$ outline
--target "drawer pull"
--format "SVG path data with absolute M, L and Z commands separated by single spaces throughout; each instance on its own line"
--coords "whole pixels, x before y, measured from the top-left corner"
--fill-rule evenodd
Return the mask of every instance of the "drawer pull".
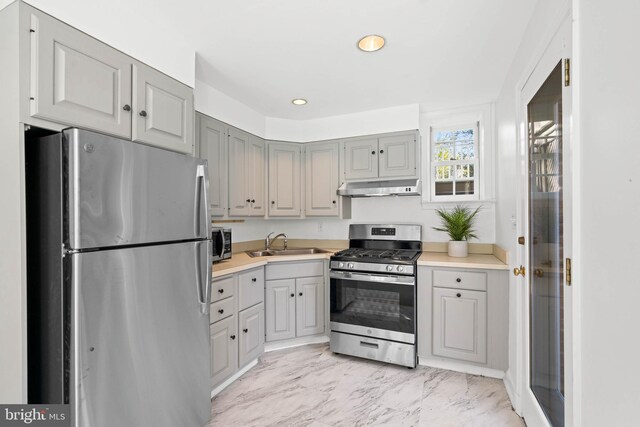
M 248 329 L 244 328 L 246 329 L 243 329 L 243 332 L 246 333 L 248 332 Z
M 373 348 L 378 349 L 379 348 L 379 344 L 375 343 L 371 343 L 362 341 L 360 341 L 360 345 L 364 347 Z
M 456 282 L 459 283 L 461 282 L 461 278 L 456 278 Z
M 303 296 L 303 293 L 301 292 L 299 292 L 299 296 Z
M 456 296 L 459 298 L 462 296 L 461 293 L 457 293 Z
M 256 279 L 255 277 L 250 280 L 253 282 L 257 282 L 257 277 Z
M 222 313 L 223 315 L 224 311 L 223 309 L 219 309 L 218 311 L 221 315 Z
M 235 335 L 231 335 L 230 338 L 233 340 L 235 340 L 236 336 Z
M 224 289 L 218 289 L 218 291 L 221 295 L 222 294 L 224 293 Z

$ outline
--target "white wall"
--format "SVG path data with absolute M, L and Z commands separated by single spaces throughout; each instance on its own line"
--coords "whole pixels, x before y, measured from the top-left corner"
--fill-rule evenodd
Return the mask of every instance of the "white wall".
M 195 80 L 194 100 L 195 110 L 260 137 L 264 137 L 265 131 L 265 118 L 263 115 L 231 97 L 210 86 L 198 79 Z
M 355 113 L 308 120 L 293 120 L 269 117 L 266 118 L 266 139 L 287 141 L 304 142 L 332 139 L 413 129 L 419 129 L 419 104 L 412 104 Z
M 579 198 L 580 222 L 574 233 L 580 236 L 579 257 L 573 265 L 578 269 L 574 286 L 580 287 L 582 295 L 582 422 L 584 427 L 610 425 L 637 425 L 640 396 L 640 383 L 637 372 L 640 343 L 638 328 L 640 324 L 640 281 L 638 277 L 638 215 L 640 211 L 640 137 L 635 130 L 640 118 L 640 57 L 636 51 L 640 36 L 640 2 L 633 0 L 606 2 L 591 0 L 579 0 L 574 3 L 577 8 L 579 45 L 577 51 L 578 85 L 579 95 L 575 108 L 579 110 L 580 158 Z
M 508 73 L 495 107 L 496 133 L 497 138 L 496 149 L 496 243 L 509 252 L 509 258 L 514 267 L 516 261 L 517 229 L 516 219 L 517 213 L 517 187 L 519 183 L 517 164 L 517 133 L 516 115 L 518 107 L 516 96 L 550 40 L 569 6 L 569 0 L 539 0 L 516 55 Z M 510 292 L 509 326 L 509 369 L 506 376 L 506 381 L 512 383 L 515 401 L 519 400 L 520 378 L 521 374 L 518 370 L 517 349 L 517 341 L 518 325 L 516 292 Z M 514 289 L 516 283 L 514 276 L 510 275 L 510 289 Z

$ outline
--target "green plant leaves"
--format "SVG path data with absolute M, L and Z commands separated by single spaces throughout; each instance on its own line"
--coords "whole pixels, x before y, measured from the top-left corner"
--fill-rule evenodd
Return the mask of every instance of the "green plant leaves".
M 440 218 L 442 227 L 433 227 L 434 230 L 446 232 L 452 241 L 461 241 L 468 240 L 472 238 L 477 238 L 474 228 L 475 218 L 482 206 L 472 211 L 470 208 L 459 205 L 456 205 L 450 212 L 443 208 L 437 209 L 436 212 Z

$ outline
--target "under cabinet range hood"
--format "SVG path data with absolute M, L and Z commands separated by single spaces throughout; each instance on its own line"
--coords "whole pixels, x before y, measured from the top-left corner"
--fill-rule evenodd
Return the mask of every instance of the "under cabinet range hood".
M 343 183 L 337 191 L 337 195 L 345 197 L 367 197 L 390 196 L 417 196 L 421 195 L 421 183 L 420 179 L 404 179 L 400 180 L 375 181 L 359 182 L 353 182 Z

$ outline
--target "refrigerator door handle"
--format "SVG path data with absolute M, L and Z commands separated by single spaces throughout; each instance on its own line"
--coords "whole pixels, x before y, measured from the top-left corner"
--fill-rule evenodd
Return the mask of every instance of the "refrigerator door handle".
M 211 225 L 209 213 L 208 191 L 207 168 L 204 164 L 197 165 L 196 178 L 196 184 L 195 217 L 195 232 L 198 237 L 203 237 L 211 239 L 210 230 Z M 204 237 L 202 232 L 202 224 L 204 221 Z
M 200 310 L 203 315 L 209 315 L 210 307 L 210 298 L 212 274 L 210 248 L 210 241 L 205 241 L 197 242 L 196 271 L 198 301 L 200 305 Z M 203 256 L 202 250 L 204 246 L 205 253 L 205 263 L 202 262 Z

